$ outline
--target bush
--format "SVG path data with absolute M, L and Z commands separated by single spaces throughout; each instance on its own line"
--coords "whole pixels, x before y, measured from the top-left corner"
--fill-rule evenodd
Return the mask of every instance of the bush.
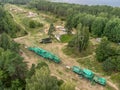
M 114 57 L 110 57 L 103 62 L 103 69 L 107 72 L 111 72 L 111 71 L 115 72 L 119 72 L 120 70 L 120 56 L 112 56 Z
M 10 49 L 10 50 L 15 52 L 19 52 L 19 44 L 15 42 L 5 33 L 3 33 L 0 38 L 0 47 L 1 47 L 5 50 Z
M 50 72 L 48 67 L 43 66 L 42 68 L 38 69 L 35 70 L 35 74 L 31 77 L 32 78 L 26 79 L 26 90 L 59 90 L 58 81 L 56 77 L 50 76 Z
M 101 62 L 102 62 L 103 66 L 103 68 L 105 71 L 110 73 L 111 72 L 119 72 L 120 70 L 120 47 L 119 46 L 117 47 L 114 46 L 113 48 L 113 44 L 112 44 L 105 38 L 103 38 L 102 41 L 96 50 L 96 56 L 98 61 Z
M 111 78 L 113 81 L 118 83 L 120 89 L 120 71 L 119 73 L 113 74 L 111 77 Z
M 36 25 L 35 21 L 30 21 L 29 24 L 30 29 L 31 28 L 35 28 L 36 26 Z
M 30 20 L 29 22 L 29 26 L 30 28 L 43 27 L 43 24 L 33 20 Z
M 112 63 L 112 58 L 109 58 L 103 62 L 103 67 L 104 71 L 109 72 L 115 71 L 116 67 L 114 63 Z
M 110 43 L 107 39 L 108 38 L 103 38 L 101 42 L 97 48 L 96 51 L 96 57 L 99 62 L 103 62 L 104 61 L 111 56 L 114 56 L 116 53 L 115 49 L 112 47 Z
M 21 32 L 22 30 L 22 28 L 17 24 L 16 23 L 13 19 L 14 18 L 10 15 L 11 14 L 6 11 L 5 10 L 4 8 L 0 6 L 0 33 L 4 33 L 4 32 L 11 36 L 12 38 L 13 36 L 13 38 L 17 36 L 16 33 L 20 33 L 21 36 L 20 30 Z
M 115 18 L 111 20 L 106 24 L 106 26 L 104 32 L 104 36 L 108 37 L 108 39 L 114 42 L 119 43 L 120 41 L 120 19 L 119 18 Z
M 0 59 L 1 57 L 0 62 L 0 82 L 4 88 L 12 88 L 9 90 L 18 90 L 18 88 L 24 88 L 25 86 L 25 80 L 27 72 L 28 71 L 27 64 L 24 62 L 22 57 L 14 52 L 13 52 L 9 50 L 3 51 L 5 50 L 0 49 Z
M 36 26 L 39 27 L 43 27 L 43 24 L 41 23 L 36 22 Z
M 66 34 L 64 36 L 63 34 L 60 38 L 61 42 L 66 43 L 70 41 L 71 41 L 71 40 L 73 37 L 73 35 L 69 34 L 71 35 Z
M 43 67 L 48 67 L 47 63 L 43 62 L 39 62 L 36 67 L 35 64 L 32 64 L 32 67 L 31 67 L 29 72 L 28 73 L 27 78 L 31 79 L 30 78 L 35 74 L 35 69 L 39 69 Z

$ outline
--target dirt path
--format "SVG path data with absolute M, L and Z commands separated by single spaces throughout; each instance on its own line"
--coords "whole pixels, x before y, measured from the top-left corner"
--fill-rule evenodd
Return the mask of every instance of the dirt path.
M 115 90 L 120 90 L 120 89 L 118 89 L 118 87 L 116 85 L 109 81 L 107 81 L 107 84 L 115 89 Z
M 76 90 L 106 90 L 106 88 L 104 88 L 104 87 L 97 84 L 94 86 L 91 85 L 90 81 L 89 81 L 85 79 L 80 77 L 74 73 L 67 69 L 66 68 L 65 66 L 59 65 L 52 62 L 50 62 L 44 59 L 29 51 L 24 48 L 23 50 L 27 50 L 22 52 L 24 53 L 21 55 L 25 58 L 23 59 L 28 62 L 28 66 L 31 67 L 32 64 L 37 64 L 39 60 L 45 61 L 49 66 L 51 73 L 51 75 L 55 76 L 59 79 L 66 80 L 64 81 L 71 80 L 76 83 Z M 38 34 L 32 35 L 30 33 L 26 36 L 13 39 L 15 40 L 15 41 L 21 44 L 23 44 L 28 47 L 31 46 L 35 46 L 40 47 L 53 53 L 57 55 L 61 58 L 63 64 L 67 66 L 71 66 L 69 67 L 75 66 L 73 65 L 79 66 L 79 63 L 77 63 L 75 58 L 72 58 L 66 55 L 62 52 L 62 49 L 67 45 L 63 43 L 54 42 L 50 44 L 39 44 L 39 40 L 43 38 L 44 34 L 40 32 L 36 33 Z M 110 82 L 108 82 L 110 86 L 114 87 L 116 89 L 114 90 L 118 90 L 116 86 Z M 47 33 L 47 29 L 48 25 L 45 25 L 45 31 L 46 29 L 45 33 Z M 82 58 L 87 58 L 92 56 L 90 55 L 90 56 L 84 57 Z M 22 27 L 26 28 L 23 26 L 22 26 Z M 13 12 L 12 14 L 14 14 Z M 21 23 L 20 25 L 22 25 Z

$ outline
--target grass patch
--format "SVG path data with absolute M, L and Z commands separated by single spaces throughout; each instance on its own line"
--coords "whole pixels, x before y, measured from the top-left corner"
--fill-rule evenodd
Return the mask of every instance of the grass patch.
M 62 72 L 57 69 L 57 71 L 60 75 L 64 74 Z
M 120 88 L 120 71 L 119 73 L 113 74 L 111 76 L 112 81 L 115 83 L 117 83 L 119 88 Z
M 70 41 L 73 37 L 75 35 L 70 34 L 72 35 L 64 34 L 66 35 L 62 35 L 61 38 L 60 38 L 62 43 L 66 43 Z
M 35 20 L 32 20 L 26 17 L 25 17 L 23 18 L 22 19 L 22 23 L 23 25 L 28 27 L 31 28 L 43 27 L 43 24 Z
M 107 85 L 105 86 L 105 90 L 113 90 L 115 89 Z
M 92 45 L 92 43 L 90 43 L 87 49 L 84 51 L 80 53 L 77 49 L 73 48 L 67 47 L 64 48 L 63 51 L 65 54 L 77 59 L 77 61 L 80 65 L 81 66 L 89 69 L 92 70 L 97 73 L 98 72 L 99 73 L 103 73 L 101 74 L 105 76 L 106 75 L 108 74 L 106 73 L 105 73 L 102 67 L 101 63 L 100 63 L 96 60 L 95 56 L 94 52 L 95 53 L 96 46 Z
M 95 48 L 92 44 L 91 42 L 88 47 L 85 51 L 83 51 L 80 53 L 77 49 L 69 47 L 68 46 L 63 49 L 63 51 L 65 54 L 75 58 L 75 57 L 80 58 L 81 57 L 85 57 L 94 53 L 92 52 L 95 52 Z
M 82 58 L 77 60 L 80 65 L 82 65 L 82 66 L 94 71 L 95 72 L 102 72 L 102 74 L 106 73 L 103 71 L 101 63 L 100 63 L 96 60 L 94 56 L 90 56 L 92 57 Z

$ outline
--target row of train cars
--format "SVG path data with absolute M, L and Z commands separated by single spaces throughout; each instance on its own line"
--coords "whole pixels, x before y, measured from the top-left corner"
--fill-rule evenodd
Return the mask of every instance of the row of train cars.
M 85 69 L 83 69 L 77 66 L 73 66 L 72 68 L 71 66 L 71 70 L 77 74 L 91 81 L 99 84 L 105 86 L 106 84 L 106 79 L 98 76 L 94 74 L 91 70 Z M 35 47 L 29 47 L 28 50 L 32 51 L 38 55 L 43 57 L 44 58 L 52 61 L 56 63 L 60 64 L 61 62 L 60 58 L 52 53 L 45 50 L 41 48 Z

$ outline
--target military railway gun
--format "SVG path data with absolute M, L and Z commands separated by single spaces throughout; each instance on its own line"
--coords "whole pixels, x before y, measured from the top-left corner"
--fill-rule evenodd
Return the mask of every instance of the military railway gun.
M 41 48 L 35 47 L 30 47 L 27 49 L 34 52 L 38 55 L 41 56 L 46 59 L 53 61 L 56 63 L 60 63 L 61 62 L 60 58 L 52 53 L 45 50 Z
M 106 79 L 98 76 L 90 70 L 83 68 L 81 68 L 77 66 L 75 66 L 71 67 L 71 69 L 72 71 L 80 76 L 81 76 L 93 82 L 95 82 L 101 85 L 105 86 L 106 84 Z M 66 66 L 66 65 L 62 63 L 62 62 L 58 56 L 52 53 L 41 48 L 35 47 L 29 47 L 28 50 L 32 51 L 38 55 L 44 58 L 54 62 L 61 65 L 62 66 Z
M 86 68 L 83 69 L 77 66 L 73 66 L 72 69 L 72 71 L 81 76 L 93 82 L 95 82 L 101 85 L 105 86 L 106 84 L 106 79 L 98 76 L 94 74 L 91 70 L 85 69 Z

